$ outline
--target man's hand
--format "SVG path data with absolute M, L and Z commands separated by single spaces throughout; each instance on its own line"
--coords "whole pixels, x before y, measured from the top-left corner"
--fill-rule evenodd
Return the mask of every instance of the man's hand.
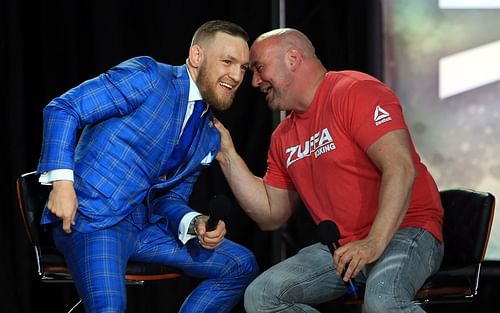
M 219 162 L 223 161 L 224 157 L 229 154 L 236 151 L 235 150 L 234 145 L 231 136 L 229 132 L 219 120 L 214 117 L 214 124 L 216 128 L 217 128 L 221 135 L 221 146 L 219 152 L 216 157 L 216 158 Z
M 344 281 L 348 281 L 349 279 L 353 278 L 368 264 L 376 261 L 384 251 L 385 247 L 381 247 L 376 240 L 372 240 L 367 237 L 366 239 L 350 242 L 336 249 L 334 255 L 334 264 L 336 268 L 337 275 L 341 275 L 345 267 L 347 266 L 343 279 Z
M 49 195 L 48 203 L 48 207 L 49 211 L 58 217 L 62 219 L 63 223 L 63 230 L 67 233 L 71 233 L 71 226 L 75 224 L 75 217 L 78 205 L 75 189 L 74 191 L 73 181 L 61 180 L 59 181 L 54 181 L 52 185 L 52 190 Z
M 224 221 L 220 220 L 219 221 L 216 228 L 212 231 L 206 231 L 206 224 L 208 220 L 208 216 L 203 215 L 197 218 L 196 228 L 200 244 L 207 249 L 214 249 L 219 246 L 224 239 L 226 232 L 226 230 Z

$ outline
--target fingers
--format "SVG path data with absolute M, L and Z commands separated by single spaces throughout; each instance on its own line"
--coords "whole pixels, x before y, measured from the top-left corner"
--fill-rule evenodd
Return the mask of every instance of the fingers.
M 336 271 L 337 275 L 342 276 L 343 280 L 346 281 L 356 276 L 362 270 L 369 260 L 368 255 L 369 255 L 369 251 L 361 245 L 359 243 L 351 243 L 337 249 L 334 254 L 334 263 L 336 267 Z
M 213 117 L 214 126 L 220 131 L 218 132 L 223 132 L 221 131 L 225 130 L 225 127 L 224 126 L 217 118 Z
M 72 181 L 59 180 L 61 181 L 53 181 L 53 187 L 50 193 L 47 206 L 50 212 L 62 220 L 63 224 L 62 225 L 63 231 L 67 233 L 71 233 L 71 226 L 75 224 L 75 220 L 78 206 L 78 203 L 75 191 L 73 185 Z
M 214 117 L 214 125 L 217 129 L 221 135 L 223 139 L 224 142 L 227 138 L 228 141 L 230 137 L 230 134 L 228 130 L 225 127 L 219 120 Z
M 352 278 L 356 276 L 359 272 L 358 267 L 360 263 L 360 260 L 356 258 L 357 259 L 350 259 L 352 260 L 347 263 L 347 268 L 345 271 L 343 278 L 344 281 L 347 281 Z
M 343 275 L 344 271 L 346 267 L 346 263 L 347 265 L 351 259 L 350 258 L 348 259 L 345 253 L 344 254 L 342 250 L 337 249 L 334 254 L 334 261 L 336 268 L 336 274 L 340 276 Z
M 70 211 L 62 209 L 56 205 L 55 205 L 53 201 L 49 200 L 47 207 L 50 212 L 62 220 L 62 224 L 63 230 L 66 233 L 71 233 L 71 226 L 75 224 L 75 222 L 76 210 L 72 210 Z
M 71 233 L 72 220 L 71 217 L 68 217 L 63 219 L 63 231 L 68 234 Z
M 220 245 L 224 239 L 226 232 L 225 224 L 222 220 L 218 222 L 217 228 L 212 231 L 206 232 L 205 225 L 200 225 L 199 240 L 200 244 L 205 248 L 210 249 L 214 249 Z
M 63 231 L 68 234 L 72 232 L 72 231 L 71 227 L 76 224 L 75 223 L 76 210 L 74 210 L 69 214 L 71 215 L 65 215 L 61 216 L 63 223 L 62 228 L 63 226 Z
M 337 275 L 342 276 L 343 280 L 347 281 L 353 277 L 359 272 L 358 267 L 362 264 L 361 259 L 355 252 L 356 250 L 352 249 L 348 249 L 347 245 L 340 248 L 335 251 L 334 256 L 334 260 L 336 267 L 336 271 Z

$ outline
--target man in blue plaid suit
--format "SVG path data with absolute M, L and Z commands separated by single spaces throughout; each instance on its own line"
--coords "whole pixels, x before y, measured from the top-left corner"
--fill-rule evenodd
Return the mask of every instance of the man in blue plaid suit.
M 201 170 L 212 162 L 220 147 L 220 134 L 214 126 L 210 106 L 220 111 L 229 108 L 248 67 L 248 34 L 239 26 L 227 21 L 214 20 L 203 24 L 194 34 L 185 66 L 173 66 L 161 63 L 147 56 L 133 58 L 122 63 L 95 78 L 86 81 L 51 101 L 44 109 L 44 134 L 41 155 L 37 171 L 43 184 L 52 184 L 52 190 L 41 222 L 50 226 L 57 246 L 64 255 L 87 312 L 124 312 L 126 308 L 125 268 L 128 260 L 134 260 L 160 263 L 180 268 L 185 274 L 204 279 L 183 302 L 180 312 L 229 312 L 241 299 L 245 288 L 258 273 L 257 261 L 249 250 L 224 238 L 226 231 L 224 222 L 220 220 L 215 231 L 205 231 L 206 218 L 188 206 L 188 201 Z M 201 124 L 196 131 L 191 145 L 178 164 L 172 164 L 178 141 L 193 110 L 194 102 L 204 100 Z

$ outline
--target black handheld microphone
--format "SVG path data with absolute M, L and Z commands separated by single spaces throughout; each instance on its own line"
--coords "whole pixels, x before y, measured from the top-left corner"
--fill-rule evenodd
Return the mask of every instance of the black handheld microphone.
M 222 195 L 216 195 L 209 201 L 208 212 L 209 218 L 206 224 L 206 231 L 213 231 L 217 226 L 219 220 L 224 219 L 228 216 L 230 208 L 230 201 L 226 196 Z
M 338 227 L 333 221 L 329 220 L 325 220 L 320 222 L 317 229 L 319 238 L 321 243 L 327 245 L 332 255 L 339 246 L 338 241 L 340 237 L 340 233 Z M 349 279 L 348 281 L 344 282 L 347 288 L 349 294 L 355 299 L 359 298 L 357 293 L 359 286 L 355 283 L 354 279 Z M 345 268 L 341 275 L 343 277 L 345 273 Z

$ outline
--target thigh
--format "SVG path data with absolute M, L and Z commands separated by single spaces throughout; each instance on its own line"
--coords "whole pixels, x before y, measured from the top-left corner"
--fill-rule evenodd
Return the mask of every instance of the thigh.
M 87 233 L 82 233 L 75 230 L 70 234 L 64 233 L 59 225 L 53 227 L 53 234 L 57 247 L 64 255 L 76 286 L 89 312 L 99 311 L 98 309 L 94 310 L 92 306 L 100 307 L 104 306 L 123 307 L 126 299 L 125 272 L 128 257 L 132 250 L 135 234 L 135 228 L 122 224 L 112 227 Z
M 366 288 L 365 298 L 365 302 L 371 297 L 375 299 L 381 296 L 387 299 L 397 298 L 403 301 L 411 301 L 428 277 L 438 270 L 443 256 L 443 245 L 430 233 L 420 228 L 405 228 L 399 230 L 389 244 L 381 257 L 373 266 L 369 271 Z
M 256 262 L 252 253 L 246 248 L 227 239 L 224 239 L 220 246 L 215 249 L 206 249 L 201 246 L 195 237 L 183 245 L 163 224 L 151 224 L 141 231 L 137 241 L 136 249 L 131 259 L 141 261 L 159 263 L 180 268 L 185 273 L 191 276 L 201 278 L 217 278 L 226 275 L 229 270 L 241 268 L 245 271 L 244 267 L 255 266 Z
M 340 297 L 346 293 L 346 288 L 344 283 L 336 273 L 334 268 L 332 255 L 326 246 L 318 243 L 302 249 L 295 255 L 273 266 L 261 274 L 251 284 L 252 289 L 260 293 L 265 297 L 276 297 L 285 302 L 292 303 L 318 304 Z

